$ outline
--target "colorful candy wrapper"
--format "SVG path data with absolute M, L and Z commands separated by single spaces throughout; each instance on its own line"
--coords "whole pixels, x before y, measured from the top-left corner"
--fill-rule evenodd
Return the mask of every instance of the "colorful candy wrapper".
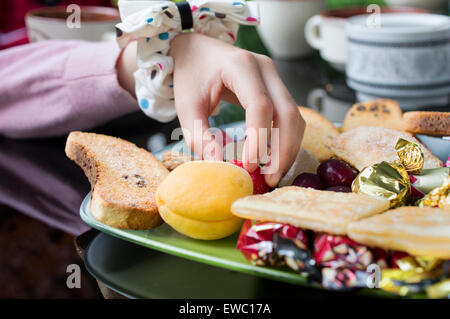
M 419 207 L 437 207 L 446 209 L 450 209 L 450 176 L 447 176 L 441 186 L 438 187 L 429 192 L 426 196 L 421 199 L 419 203 Z
M 345 236 L 340 236 L 325 234 L 318 234 L 314 241 L 314 257 L 318 266 L 323 268 L 321 269 L 322 279 L 322 286 L 329 289 L 339 290 L 343 290 L 361 287 L 367 287 L 367 280 L 371 273 L 367 271 L 369 265 L 374 264 L 378 264 L 380 268 L 384 268 L 388 266 L 387 253 L 381 249 L 370 249 L 366 246 L 358 243 Z
M 422 194 L 421 198 L 422 197 L 427 194 L 434 189 L 442 185 L 446 177 L 450 175 L 450 167 L 440 167 L 442 168 L 424 169 L 419 175 L 410 175 L 410 181 L 412 190 L 414 189 L 418 191 Z
M 299 228 L 285 224 L 270 222 L 259 222 L 247 220 L 242 227 L 240 235 L 237 244 L 237 249 L 241 251 L 245 257 L 255 265 L 262 266 L 279 266 L 285 264 L 284 256 L 279 256 L 274 247 L 274 243 L 275 235 L 281 238 L 288 239 L 293 242 L 295 246 L 301 249 L 307 250 L 308 243 L 305 231 Z
M 283 259 L 285 265 L 303 275 L 307 275 L 309 280 L 314 281 L 319 281 L 321 277 L 319 269 L 317 267 L 316 262 L 312 255 L 308 249 L 303 242 L 291 238 L 287 238 L 279 233 L 275 233 L 274 238 L 274 250 L 278 256 L 278 257 Z
M 389 199 L 391 208 L 398 207 L 406 204 L 409 198 L 411 191 L 409 177 L 405 169 L 401 165 L 394 163 L 388 163 L 383 161 L 383 162 L 364 168 L 356 177 L 352 184 L 352 192 L 382 197 Z
M 444 163 L 444 167 L 450 167 L 450 156 L 449 156 L 445 164 Z
M 450 261 L 443 261 L 433 257 L 415 257 L 407 255 L 407 256 L 396 260 L 394 266 L 399 267 L 397 268 L 383 269 L 379 286 L 383 290 L 403 296 L 406 296 L 415 293 L 422 293 L 426 291 L 431 287 L 431 293 L 434 296 L 445 294 L 445 285 L 441 286 L 439 284 L 447 279 L 449 275 L 450 265 Z

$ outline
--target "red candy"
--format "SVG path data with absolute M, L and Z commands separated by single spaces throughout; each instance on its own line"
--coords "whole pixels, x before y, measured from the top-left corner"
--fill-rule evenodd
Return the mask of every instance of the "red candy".
M 240 235 L 237 244 L 237 249 L 241 251 L 246 258 L 256 265 L 267 265 L 274 266 L 283 264 L 283 260 L 274 252 L 274 238 L 275 234 L 293 241 L 300 247 L 307 247 L 307 238 L 305 232 L 301 229 L 290 225 L 271 222 L 256 222 L 249 220 L 247 220 L 242 227 Z
M 381 254 L 381 250 L 376 254 L 366 246 L 358 243 L 345 236 L 338 236 L 326 234 L 318 234 L 314 241 L 314 257 L 318 265 L 334 269 L 341 268 L 345 268 L 366 270 L 370 264 L 380 262 L 380 266 L 384 266 L 387 265 L 386 256 Z
M 253 194 L 262 194 L 266 193 L 270 191 L 270 187 L 265 183 L 264 176 L 261 172 L 261 170 L 259 166 L 254 172 L 249 173 L 250 177 L 252 178 L 253 184 Z M 242 161 L 238 160 L 233 160 L 229 162 L 231 163 L 242 168 L 244 168 Z

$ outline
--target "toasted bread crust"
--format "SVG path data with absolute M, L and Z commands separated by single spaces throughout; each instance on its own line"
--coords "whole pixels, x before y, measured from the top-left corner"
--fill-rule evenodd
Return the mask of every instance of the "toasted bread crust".
M 93 133 L 72 132 L 67 139 L 66 148 L 66 155 L 73 160 L 82 168 L 89 180 L 92 188 L 91 209 L 95 218 L 111 227 L 135 229 L 147 229 L 155 227 L 162 222 L 158 212 L 155 197 L 156 189 L 169 172 L 153 155 L 131 143 L 121 139 Z
M 450 112 L 438 112 L 416 111 L 413 111 L 404 113 L 403 120 L 406 131 L 416 134 L 421 134 L 439 136 L 450 136 Z
M 402 113 L 401 109 L 396 101 L 387 99 L 376 99 L 367 102 L 354 104 L 347 113 L 342 127 L 344 132 L 362 126 L 369 126 L 382 127 L 400 131 L 404 130 L 402 118 Z

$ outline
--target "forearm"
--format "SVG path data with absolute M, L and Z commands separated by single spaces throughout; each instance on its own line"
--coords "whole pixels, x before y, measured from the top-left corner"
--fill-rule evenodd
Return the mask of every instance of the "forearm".
M 134 82 L 132 78 L 133 68 L 133 59 L 122 61 L 124 57 L 133 56 L 133 47 L 126 48 L 122 54 L 114 42 L 92 43 L 77 41 L 47 41 L 23 46 L 0 52 L 0 76 L 1 80 L 0 91 L 0 134 L 18 138 L 53 136 L 67 133 L 72 130 L 81 130 L 93 127 L 125 114 L 138 110 L 137 102 L 132 95 Z

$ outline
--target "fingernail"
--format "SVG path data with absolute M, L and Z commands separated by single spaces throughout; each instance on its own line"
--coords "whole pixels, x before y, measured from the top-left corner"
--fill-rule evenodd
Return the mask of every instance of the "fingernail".
M 273 187 L 277 186 L 277 185 L 281 179 L 282 178 L 282 174 L 279 172 L 276 173 L 268 175 L 265 176 L 265 180 L 267 184 L 271 187 Z

